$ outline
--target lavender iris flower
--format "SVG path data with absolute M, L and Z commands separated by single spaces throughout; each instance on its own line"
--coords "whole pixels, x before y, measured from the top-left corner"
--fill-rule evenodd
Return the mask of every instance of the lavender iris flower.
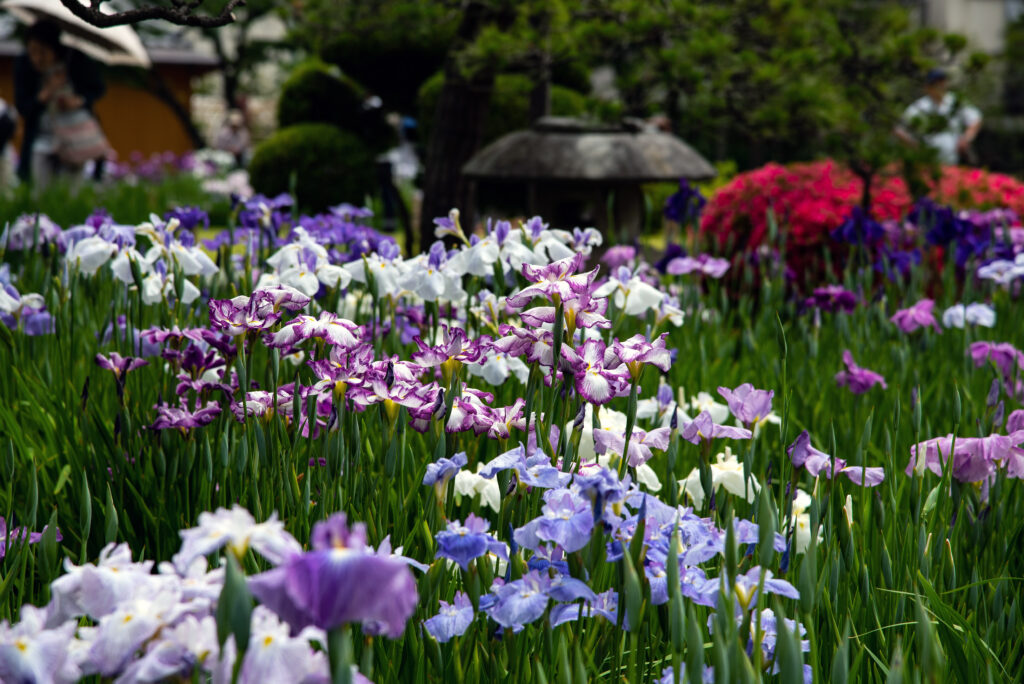
M 436 540 L 438 545 L 437 558 L 446 558 L 458 563 L 463 570 L 468 570 L 469 562 L 490 552 L 504 558 L 508 555 L 504 544 L 488 534 L 489 522 L 485 519 L 478 517 L 471 513 L 466 519 L 464 524 L 454 521 L 449 523 L 446 530 L 437 533 Z
M 922 299 L 910 307 L 896 312 L 890 319 L 895 324 L 905 333 L 911 333 L 920 328 L 932 326 L 936 332 L 942 333 L 933 315 L 934 301 L 930 299 Z
M 585 600 L 582 605 L 576 603 L 556 605 L 551 611 L 550 616 L 551 627 L 556 627 L 567 622 L 574 621 L 582 617 L 601 617 L 613 624 L 617 624 L 618 596 L 614 589 L 610 589 L 605 592 L 598 594 L 591 600 Z M 628 624 L 624 618 L 623 629 L 629 630 Z
M 671 430 L 668 426 L 646 432 L 638 428 L 634 428 L 629 442 L 628 455 L 629 466 L 637 467 L 649 461 L 653 456 L 652 448 L 662 451 L 668 448 Z M 603 429 L 592 432 L 596 451 L 600 454 L 611 453 L 621 455 L 625 446 L 625 434 L 616 431 Z
M 1017 369 L 1024 369 L 1024 351 L 1019 350 L 1009 343 L 996 343 L 985 341 L 981 341 L 970 344 L 969 352 L 976 366 L 980 367 L 990 360 L 995 363 L 1004 380 L 1008 380 L 1014 377 Z
M 185 206 L 183 207 L 178 207 L 164 214 L 164 219 L 168 221 L 172 219 L 177 219 L 182 227 L 186 230 L 191 231 L 201 225 L 205 228 L 209 228 L 209 217 L 207 213 L 199 207 L 193 206 Z
M 450 459 L 442 457 L 435 462 L 428 464 L 427 469 L 422 482 L 423 485 L 434 485 L 440 498 L 450 480 L 468 461 L 465 452 L 461 452 L 456 454 Z
M 512 469 L 521 483 L 527 486 L 549 489 L 562 487 L 569 483 L 572 477 L 570 473 L 564 473 L 552 466 L 549 458 L 542 454 L 526 457 L 526 449 L 521 445 L 500 455 L 485 465 L 479 472 L 480 476 L 487 479 L 492 479 L 499 471 Z
M 249 587 L 253 594 L 291 626 L 293 633 L 312 625 L 328 631 L 345 623 L 360 622 L 371 631 L 395 638 L 401 635 L 409 618 L 415 609 L 418 599 L 415 581 L 407 564 L 394 557 L 375 554 L 366 546 L 365 525 L 356 525 L 349 529 L 344 513 L 338 513 L 314 526 L 312 538 L 313 551 L 292 555 L 283 565 L 250 578 Z
M 835 473 L 841 473 L 847 476 L 853 482 L 862 486 L 876 486 L 884 480 L 884 469 L 880 467 L 847 466 L 846 461 L 838 457 L 834 459 L 835 463 L 834 471 L 832 465 L 832 457 L 817 449 L 810 444 L 809 434 L 805 429 L 788 448 L 787 452 L 792 460 L 794 467 L 806 469 L 812 477 L 817 477 L 822 474 L 831 479 Z
M 743 428 L 715 424 L 708 410 L 704 410 L 692 421 L 686 424 L 680 434 L 682 438 L 694 444 L 698 444 L 702 440 L 710 441 L 715 438 L 740 439 L 750 439 L 752 435 L 751 431 Z
M 542 541 L 554 542 L 570 553 L 581 549 L 589 543 L 594 524 L 594 517 L 591 503 L 575 496 L 567 489 L 546 491 L 544 498 L 546 502 L 542 509 L 542 517 L 536 521 L 536 537 Z
M 879 374 L 873 371 L 859 367 L 854 361 L 852 354 L 849 350 L 844 350 L 842 359 L 847 369 L 839 371 L 834 377 L 838 386 L 848 386 L 851 392 L 858 394 L 864 394 L 877 384 L 886 389 L 887 385 L 883 377 Z
M 445 601 L 441 600 L 438 614 L 424 621 L 424 626 L 428 633 L 441 643 L 445 643 L 454 637 L 463 635 L 473 621 L 474 613 L 472 604 L 468 596 L 465 592 L 460 591 L 455 594 L 454 601 L 450 604 Z
M 28 537 L 27 544 L 35 544 L 42 540 L 48 526 L 44 526 L 43 531 L 38 533 L 34 532 L 29 532 L 25 527 L 13 527 L 8 531 L 6 520 L 0 516 L 0 560 L 6 555 L 6 550 L 8 542 L 15 543 Z M 61 542 L 63 538 L 58 528 L 56 531 L 56 540 Z
M 911 447 L 911 458 L 906 469 L 908 477 L 915 472 L 922 473 L 926 468 L 939 476 L 943 475 L 943 467 L 951 454 L 953 458 L 953 477 L 962 482 L 980 482 L 994 475 L 1000 464 L 1006 467 L 1008 478 L 1024 478 L 1024 428 L 1006 435 L 995 434 L 979 438 L 955 437 L 951 435 L 927 440 Z
M 538 619 L 544 614 L 549 602 L 548 592 L 552 580 L 534 570 L 519 579 L 500 586 L 492 590 L 494 599 L 488 602 L 486 612 L 493 620 L 506 629 L 517 629 Z
M 692 273 L 698 273 L 716 279 L 722 278 L 729 269 L 731 264 L 728 260 L 711 256 L 707 254 L 702 254 L 695 257 L 685 256 L 675 258 L 668 262 L 665 268 L 665 272 L 670 275 L 684 275 Z
M 732 390 L 724 387 L 719 387 L 718 392 L 726 401 L 732 414 L 741 422 L 747 426 L 757 423 L 770 413 L 772 408 L 773 391 L 756 389 L 749 383 L 744 383 Z

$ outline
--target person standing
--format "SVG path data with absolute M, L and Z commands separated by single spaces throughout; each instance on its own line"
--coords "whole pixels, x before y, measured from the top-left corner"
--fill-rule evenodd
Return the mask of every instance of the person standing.
M 251 138 L 245 123 L 245 116 L 240 109 L 232 109 L 228 113 L 223 125 L 217 134 L 214 144 L 216 149 L 230 153 L 234 157 L 237 168 L 243 168 L 247 165 L 251 144 Z
M 44 184 L 68 162 L 73 166 L 81 155 L 101 161 L 107 148 L 106 142 L 92 114 L 93 105 L 106 91 L 98 64 L 82 53 L 61 45 L 59 25 L 42 19 L 28 28 L 26 34 L 26 51 L 16 59 L 14 71 L 15 91 L 15 106 L 24 123 L 23 136 L 17 172 L 22 181 Z M 61 148 L 63 131 L 65 141 L 71 140 L 77 149 L 67 151 Z
M 982 127 L 982 116 L 979 110 L 963 100 L 959 95 L 949 92 L 949 78 L 947 73 L 940 69 L 931 69 L 925 78 L 925 95 L 914 102 L 906 109 L 896 130 L 897 136 L 910 145 L 922 144 L 935 151 L 941 164 L 948 165 L 972 161 L 971 144 Z

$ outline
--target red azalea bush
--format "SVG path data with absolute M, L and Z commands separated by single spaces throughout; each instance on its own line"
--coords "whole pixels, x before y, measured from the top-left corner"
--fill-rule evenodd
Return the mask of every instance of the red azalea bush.
M 757 247 L 765 240 L 768 230 L 767 211 L 773 208 L 780 230 L 786 235 L 788 246 L 806 250 L 826 243 L 829 232 L 839 226 L 861 200 L 863 183 L 851 170 L 832 160 L 782 165 L 772 163 L 758 169 L 738 175 L 711 197 L 703 211 L 701 231 L 717 237 L 722 245 L 732 245 L 738 250 L 749 250 Z M 943 175 L 931 194 L 937 201 L 962 209 L 1010 208 L 1024 217 L 1024 184 L 1012 177 L 971 168 L 950 166 L 943 169 Z M 875 177 L 872 189 L 872 214 L 879 221 L 897 219 L 906 215 L 914 201 L 900 175 L 888 174 Z

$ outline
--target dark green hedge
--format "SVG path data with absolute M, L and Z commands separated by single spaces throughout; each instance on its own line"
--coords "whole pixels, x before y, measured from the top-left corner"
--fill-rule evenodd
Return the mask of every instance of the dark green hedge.
M 296 177 L 295 189 L 299 206 L 302 210 L 319 211 L 341 202 L 362 203 L 366 195 L 374 190 L 374 155 L 356 135 L 326 123 L 305 123 L 280 129 L 256 148 L 249 169 L 251 183 L 255 191 L 269 195 L 290 191 L 291 175 Z

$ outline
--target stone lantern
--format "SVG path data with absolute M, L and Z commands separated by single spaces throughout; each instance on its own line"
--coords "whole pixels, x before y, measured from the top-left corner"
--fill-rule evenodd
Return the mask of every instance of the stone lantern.
M 646 210 L 642 187 L 644 183 L 704 180 L 715 176 L 715 170 L 700 154 L 680 139 L 637 120 L 627 120 L 618 125 L 602 125 L 571 118 L 542 117 L 530 128 L 507 134 L 478 152 L 463 168 L 464 175 L 475 183 L 480 207 L 499 202 L 503 210 L 541 216 L 556 227 L 593 226 L 606 235 L 612 230 L 621 235 L 636 235 L 643 226 Z

